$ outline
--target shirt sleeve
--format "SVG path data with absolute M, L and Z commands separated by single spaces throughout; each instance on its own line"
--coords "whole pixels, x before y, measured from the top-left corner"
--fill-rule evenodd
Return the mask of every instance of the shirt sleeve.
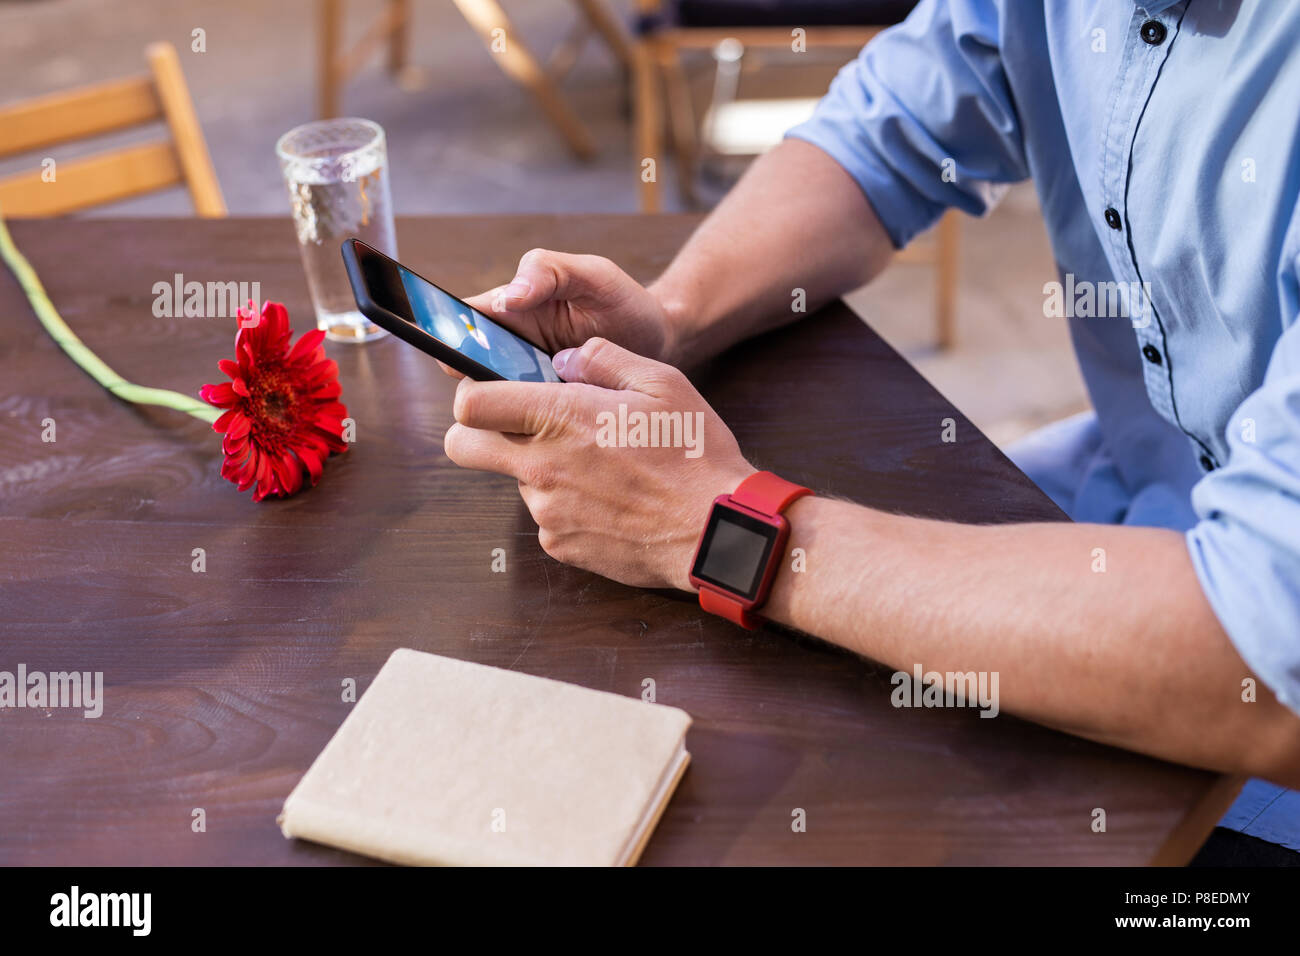
M 1000 48 L 1001 11 L 998 4 L 968 0 L 922 0 L 905 21 L 881 33 L 837 76 L 811 119 L 785 134 L 820 147 L 846 169 L 859 184 L 897 249 L 934 223 L 948 206 L 981 216 L 993 207 L 1008 183 L 1025 179 L 1028 174 L 1020 123 L 1002 66 Z
M 1300 215 L 1290 228 L 1287 257 L 1279 276 L 1285 328 L 1272 352 L 1262 385 L 1241 404 L 1228 423 L 1228 464 L 1207 475 L 1193 488 L 1192 503 L 1199 520 L 1186 537 L 1193 564 L 1209 602 L 1243 660 L 1286 706 L 1300 715 L 1300 279 Z

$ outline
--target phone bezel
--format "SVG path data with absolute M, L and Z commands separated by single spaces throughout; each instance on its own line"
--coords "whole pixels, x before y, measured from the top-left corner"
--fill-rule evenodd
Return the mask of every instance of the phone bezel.
M 355 237 L 350 237 L 342 243 L 341 250 L 350 284 L 359 309 L 366 317 L 398 338 L 473 379 L 483 381 L 506 381 L 506 377 L 468 357 L 422 329 L 411 320 L 405 319 L 377 303 L 371 296 L 356 248 L 362 246 L 370 253 L 406 270 L 450 297 L 474 313 L 495 321 L 414 270 Z M 546 350 L 508 329 L 503 330 L 507 332 L 550 358 Z M 406 294 L 399 284 L 398 289 L 406 300 Z M 411 312 L 408 300 L 407 311 Z
M 708 588 L 738 601 L 744 610 L 753 610 L 764 603 L 773 583 L 779 562 L 773 560 L 773 555 L 782 551 L 789 536 L 790 526 L 784 515 L 763 515 L 732 500 L 731 496 L 723 494 L 715 499 L 703 533 L 699 539 L 688 576 L 691 583 L 698 588 Z M 761 535 L 765 538 L 764 547 L 759 564 L 747 589 L 742 591 L 712 576 L 703 573 L 717 527 L 724 520 Z

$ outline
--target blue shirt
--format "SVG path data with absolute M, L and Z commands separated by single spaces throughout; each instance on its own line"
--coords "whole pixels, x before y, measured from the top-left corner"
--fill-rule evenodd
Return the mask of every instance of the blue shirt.
M 895 245 L 901 247 L 952 206 L 977 215 L 987 212 L 1008 183 L 1033 177 L 1065 289 L 1097 289 L 1090 307 L 1076 290 L 1068 322 L 1104 440 L 1122 487 L 1109 479 L 1090 497 L 1085 468 L 1075 518 L 1187 529 L 1188 548 L 1203 590 L 1242 657 L 1284 703 L 1300 714 L 1300 205 L 1300 3 L 1090 0 L 1031 1 L 924 0 L 905 22 L 883 33 L 839 74 L 811 120 L 789 132 L 832 155 L 858 181 Z M 1096 308 L 1112 291 L 1113 308 Z
M 1069 328 L 1095 411 L 1099 441 L 1079 467 L 1070 513 L 1077 519 L 1183 529 L 1197 577 L 1219 620 L 1245 662 L 1285 705 L 1300 714 L 1300 206 L 1300 4 L 1267 0 L 1048 0 L 923 0 L 905 22 L 884 32 L 841 71 L 811 120 L 789 132 L 827 151 L 857 180 L 895 245 L 900 248 L 952 206 L 978 216 L 989 210 L 1009 183 L 1033 177 L 1065 292 Z

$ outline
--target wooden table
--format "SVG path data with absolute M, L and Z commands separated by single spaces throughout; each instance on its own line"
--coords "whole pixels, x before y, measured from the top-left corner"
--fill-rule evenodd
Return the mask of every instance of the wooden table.
M 987 721 L 969 710 L 898 710 L 890 706 L 890 671 L 824 644 L 769 628 L 752 635 L 702 613 L 686 595 L 630 589 L 545 557 L 512 479 L 458 470 L 441 452 L 454 387 L 426 357 L 392 339 L 361 347 L 330 344 L 358 432 L 351 452 L 328 463 L 320 487 L 285 501 L 254 504 L 219 477 L 219 439 L 203 424 L 172 411 L 132 408 L 110 398 L 51 344 L 9 274 L 0 275 L 0 535 L 0 669 L 103 671 L 106 688 L 102 718 L 61 710 L 0 709 L 0 864 L 317 864 L 362 862 L 350 854 L 282 839 L 274 820 L 285 796 L 349 711 L 340 686 L 349 677 L 363 690 L 394 647 L 412 647 L 639 697 L 642 679 L 655 678 L 658 700 L 691 712 L 693 763 L 643 856 L 644 864 L 1124 864 L 1187 861 L 1232 795 L 1226 779 L 1121 752 L 1001 716 Z M 1060 520 L 1060 512 L 909 365 L 840 304 L 795 327 L 747 344 L 701 372 L 699 383 L 754 462 L 819 489 L 883 508 L 966 521 Z M 13 232 L 68 322 L 103 359 L 136 382 L 194 392 L 232 352 L 231 320 L 153 318 L 154 282 L 260 281 L 264 298 L 284 300 L 300 333 L 314 323 L 292 229 L 287 219 L 54 221 L 13 223 Z M 643 281 L 660 271 L 696 221 L 692 217 L 535 217 L 399 220 L 402 257 L 464 296 L 509 278 L 519 255 L 534 245 L 607 254 Z M 956 419 L 956 446 L 937 441 L 944 417 Z M 491 573 L 492 549 L 506 549 L 509 573 Z M 1107 832 L 1090 831 L 1094 807 L 1107 810 Z M 791 832 L 794 808 L 806 810 L 807 832 Z M 43 419 L 56 420 L 56 442 L 42 442 Z M 192 571 L 194 548 L 205 549 L 206 572 Z M 204 809 L 207 832 L 192 832 L 195 808 Z

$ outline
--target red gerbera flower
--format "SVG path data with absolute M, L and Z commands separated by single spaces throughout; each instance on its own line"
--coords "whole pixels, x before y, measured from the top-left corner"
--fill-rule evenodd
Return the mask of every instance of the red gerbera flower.
M 290 349 L 292 332 L 284 305 L 267 301 L 256 323 L 246 325 L 245 320 L 256 318 L 251 308 L 238 310 L 240 327 L 235 340 L 236 360 L 221 360 L 218 367 L 230 377 L 230 383 L 204 384 L 199 392 L 204 401 L 227 410 L 214 422 L 213 429 L 224 434 L 222 476 L 238 485 L 241 492 L 255 485 L 254 502 L 271 495 L 288 496 L 301 489 L 306 474 L 314 487 L 330 452 L 346 452 L 348 445 L 341 437 L 347 410 L 338 399 L 341 393 L 337 364 L 325 357 L 322 330 L 308 332 Z

